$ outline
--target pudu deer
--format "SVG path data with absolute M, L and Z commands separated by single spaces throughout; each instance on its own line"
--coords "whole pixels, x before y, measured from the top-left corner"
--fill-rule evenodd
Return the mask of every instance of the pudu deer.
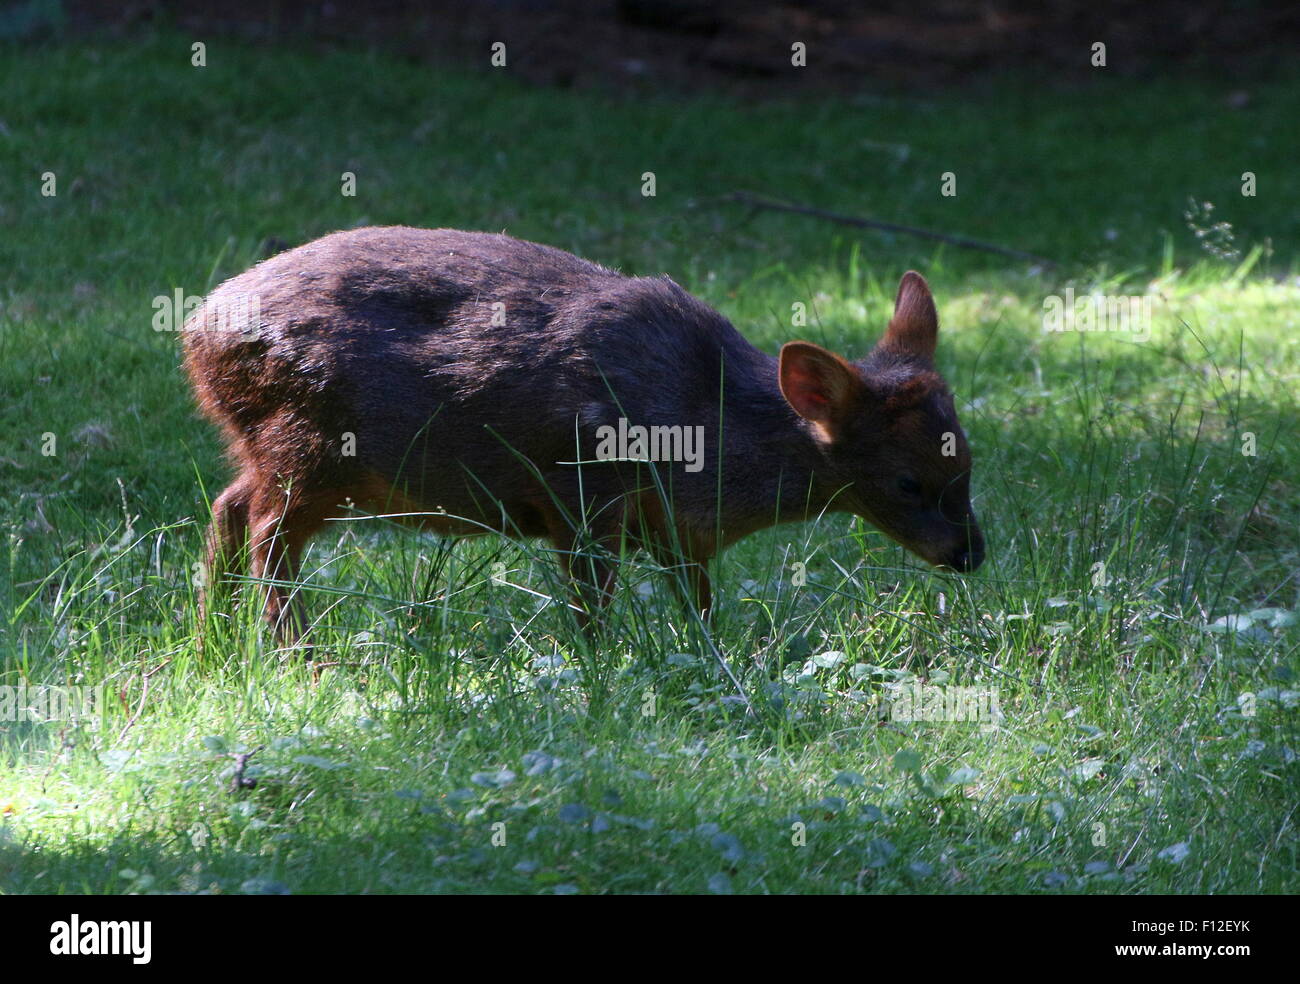
M 698 614 L 713 608 L 706 564 L 719 550 L 756 530 L 837 510 L 857 514 L 933 565 L 969 573 L 982 563 L 985 543 L 970 504 L 971 456 L 948 388 L 933 366 L 939 321 L 929 287 L 915 271 L 903 275 L 890 324 L 875 349 L 857 363 L 806 341 L 790 341 L 775 358 L 756 349 L 723 317 L 666 277 L 628 277 L 560 250 L 496 234 L 393 227 L 338 232 L 276 256 L 219 286 L 185 324 L 185 364 L 202 410 L 222 431 L 238 474 L 215 501 L 208 541 L 209 585 L 247 571 L 264 584 L 266 617 L 284 638 L 296 638 L 307 625 L 293 586 L 302 549 L 328 520 L 367 510 L 452 536 L 495 531 L 518 537 L 550 539 L 576 589 L 579 620 L 587 623 L 611 597 L 620 545 L 646 548 L 661 565 L 679 568 L 673 582 Z M 699 437 L 695 450 L 652 462 L 638 447 L 610 452 L 610 434 L 638 433 Z

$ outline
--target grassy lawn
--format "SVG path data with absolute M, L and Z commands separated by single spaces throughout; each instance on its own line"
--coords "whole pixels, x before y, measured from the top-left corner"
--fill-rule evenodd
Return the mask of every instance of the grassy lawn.
M 0 892 L 820 892 L 1269 893 L 1297 891 L 1300 454 L 1300 176 L 1294 156 L 1300 77 L 1252 84 L 1244 108 L 1212 81 L 1099 79 L 1081 91 L 1015 78 L 964 91 L 748 105 L 713 97 L 619 96 L 531 89 L 500 73 L 458 74 L 381 56 L 208 44 L 206 69 L 191 68 L 188 38 L 168 35 L 129 43 L 5 49 L 0 68 L 0 684 L 104 686 L 100 721 L 0 721 Z M 544 546 L 493 539 L 458 544 L 346 522 L 314 542 L 303 568 L 324 667 L 318 676 L 261 632 L 248 605 L 198 645 L 195 580 L 208 502 L 229 478 L 215 432 L 198 418 L 180 370 L 178 335 L 153 330 L 155 296 L 199 295 L 258 260 L 268 238 L 291 244 L 366 223 L 507 230 L 640 275 L 665 272 L 719 309 L 766 351 L 800 336 L 860 357 L 882 330 L 900 273 L 923 270 L 941 306 L 940 368 L 952 384 L 975 457 L 975 504 L 990 544 L 986 566 L 966 580 L 926 570 L 879 534 L 843 516 L 756 535 L 723 556 L 714 573 L 720 606 L 711 635 L 685 617 L 646 557 L 628 559 L 607 640 L 591 647 L 574 629 Z M 993 241 L 1056 259 L 1054 268 L 725 203 L 736 189 Z M 1044 332 L 1044 298 L 1065 291 L 1151 297 L 1144 332 Z M 900 697 L 920 693 L 975 695 L 999 711 L 984 722 L 903 720 Z M 807 327 L 791 326 L 793 304 L 807 305 Z M 339 193 L 343 171 L 356 175 L 356 196 Z M 940 194 L 942 173 L 956 175 L 957 195 Z

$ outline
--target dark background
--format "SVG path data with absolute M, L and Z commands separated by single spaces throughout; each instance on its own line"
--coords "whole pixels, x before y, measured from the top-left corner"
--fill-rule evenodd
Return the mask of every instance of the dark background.
M 25 15 L 10 20 L 7 30 L 34 37 L 51 21 L 73 34 L 131 31 L 144 26 L 168 26 L 203 36 L 376 45 L 417 59 L 485 66 L 490 44 L 505 41 L 512 70 L 533 81 L 562 86 L 600 84 L 670 90 L 707 85 L 763 95 L 784 91 L 858 86 L 865 80 L 912 86 L 964 83 L 991 72 L 1028 69 L 1065 82 L 1088 73 L 1091 43 L 1106 42 L 1109 70 L 1140 78 L 1190 67 L 1230 77 L 1237 72 L 1266 73 L 1300 51 L 1300 3 L 1256 2 L 1069 0 L 887 0 L 865 3 L 831 0 L 798 3 L 696 0 L 384 0 L 356 4 L 302 0 L 262 3 L 245 0 L 86 0 L 61 5 L 37 0 L 21 6 Z M 810 72 L 789 72 L 790 46 L 796 40 L 808 44 Z

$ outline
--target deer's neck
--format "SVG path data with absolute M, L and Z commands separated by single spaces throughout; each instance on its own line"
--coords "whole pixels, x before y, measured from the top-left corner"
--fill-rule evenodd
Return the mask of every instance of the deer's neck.
M 840 511 L 847 508 L 828 478 L 823 453 L 804 422 L 789 405 L 779 390 L 776 359 L 754 349 L 751 359 L 724 378 L 731 391 L 722 393 L 721 435 L 706 435 L 707 442 L 722 447 L 716 467 L 721 469 L 720 482 L 729 527 L 734 527 L 737 536 L 773 525 L 813 518 L 825 511 Z

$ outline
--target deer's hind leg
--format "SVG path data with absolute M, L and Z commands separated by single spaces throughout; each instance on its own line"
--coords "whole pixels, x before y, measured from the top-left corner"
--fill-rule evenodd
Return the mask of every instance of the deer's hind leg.
M 199 605 L 200 639 L 214 610 L 226 607 L 233 598 L 231 579 L 247 573 L 247 542 L 250 502 L 255 486 L 254 475 L 249 471 L 239 475 L 212 503 L 212 521 L 207 532 L 204 575 L 200 586 Z
M 249 555 L 251 576 L 263 582 L 265 618 L 281 642 L 292 643 L 301 638 L 307 627 L 305 611 L 295 582 L 299 571 L 299 558 L 308 540 L 324 525 L 326 518 L 336 512 L 335 501 L 343 497 L 334 495 L 301 496 L 290 489 L 262 486 L 253 497 L 249 515 L 250 542 Z

